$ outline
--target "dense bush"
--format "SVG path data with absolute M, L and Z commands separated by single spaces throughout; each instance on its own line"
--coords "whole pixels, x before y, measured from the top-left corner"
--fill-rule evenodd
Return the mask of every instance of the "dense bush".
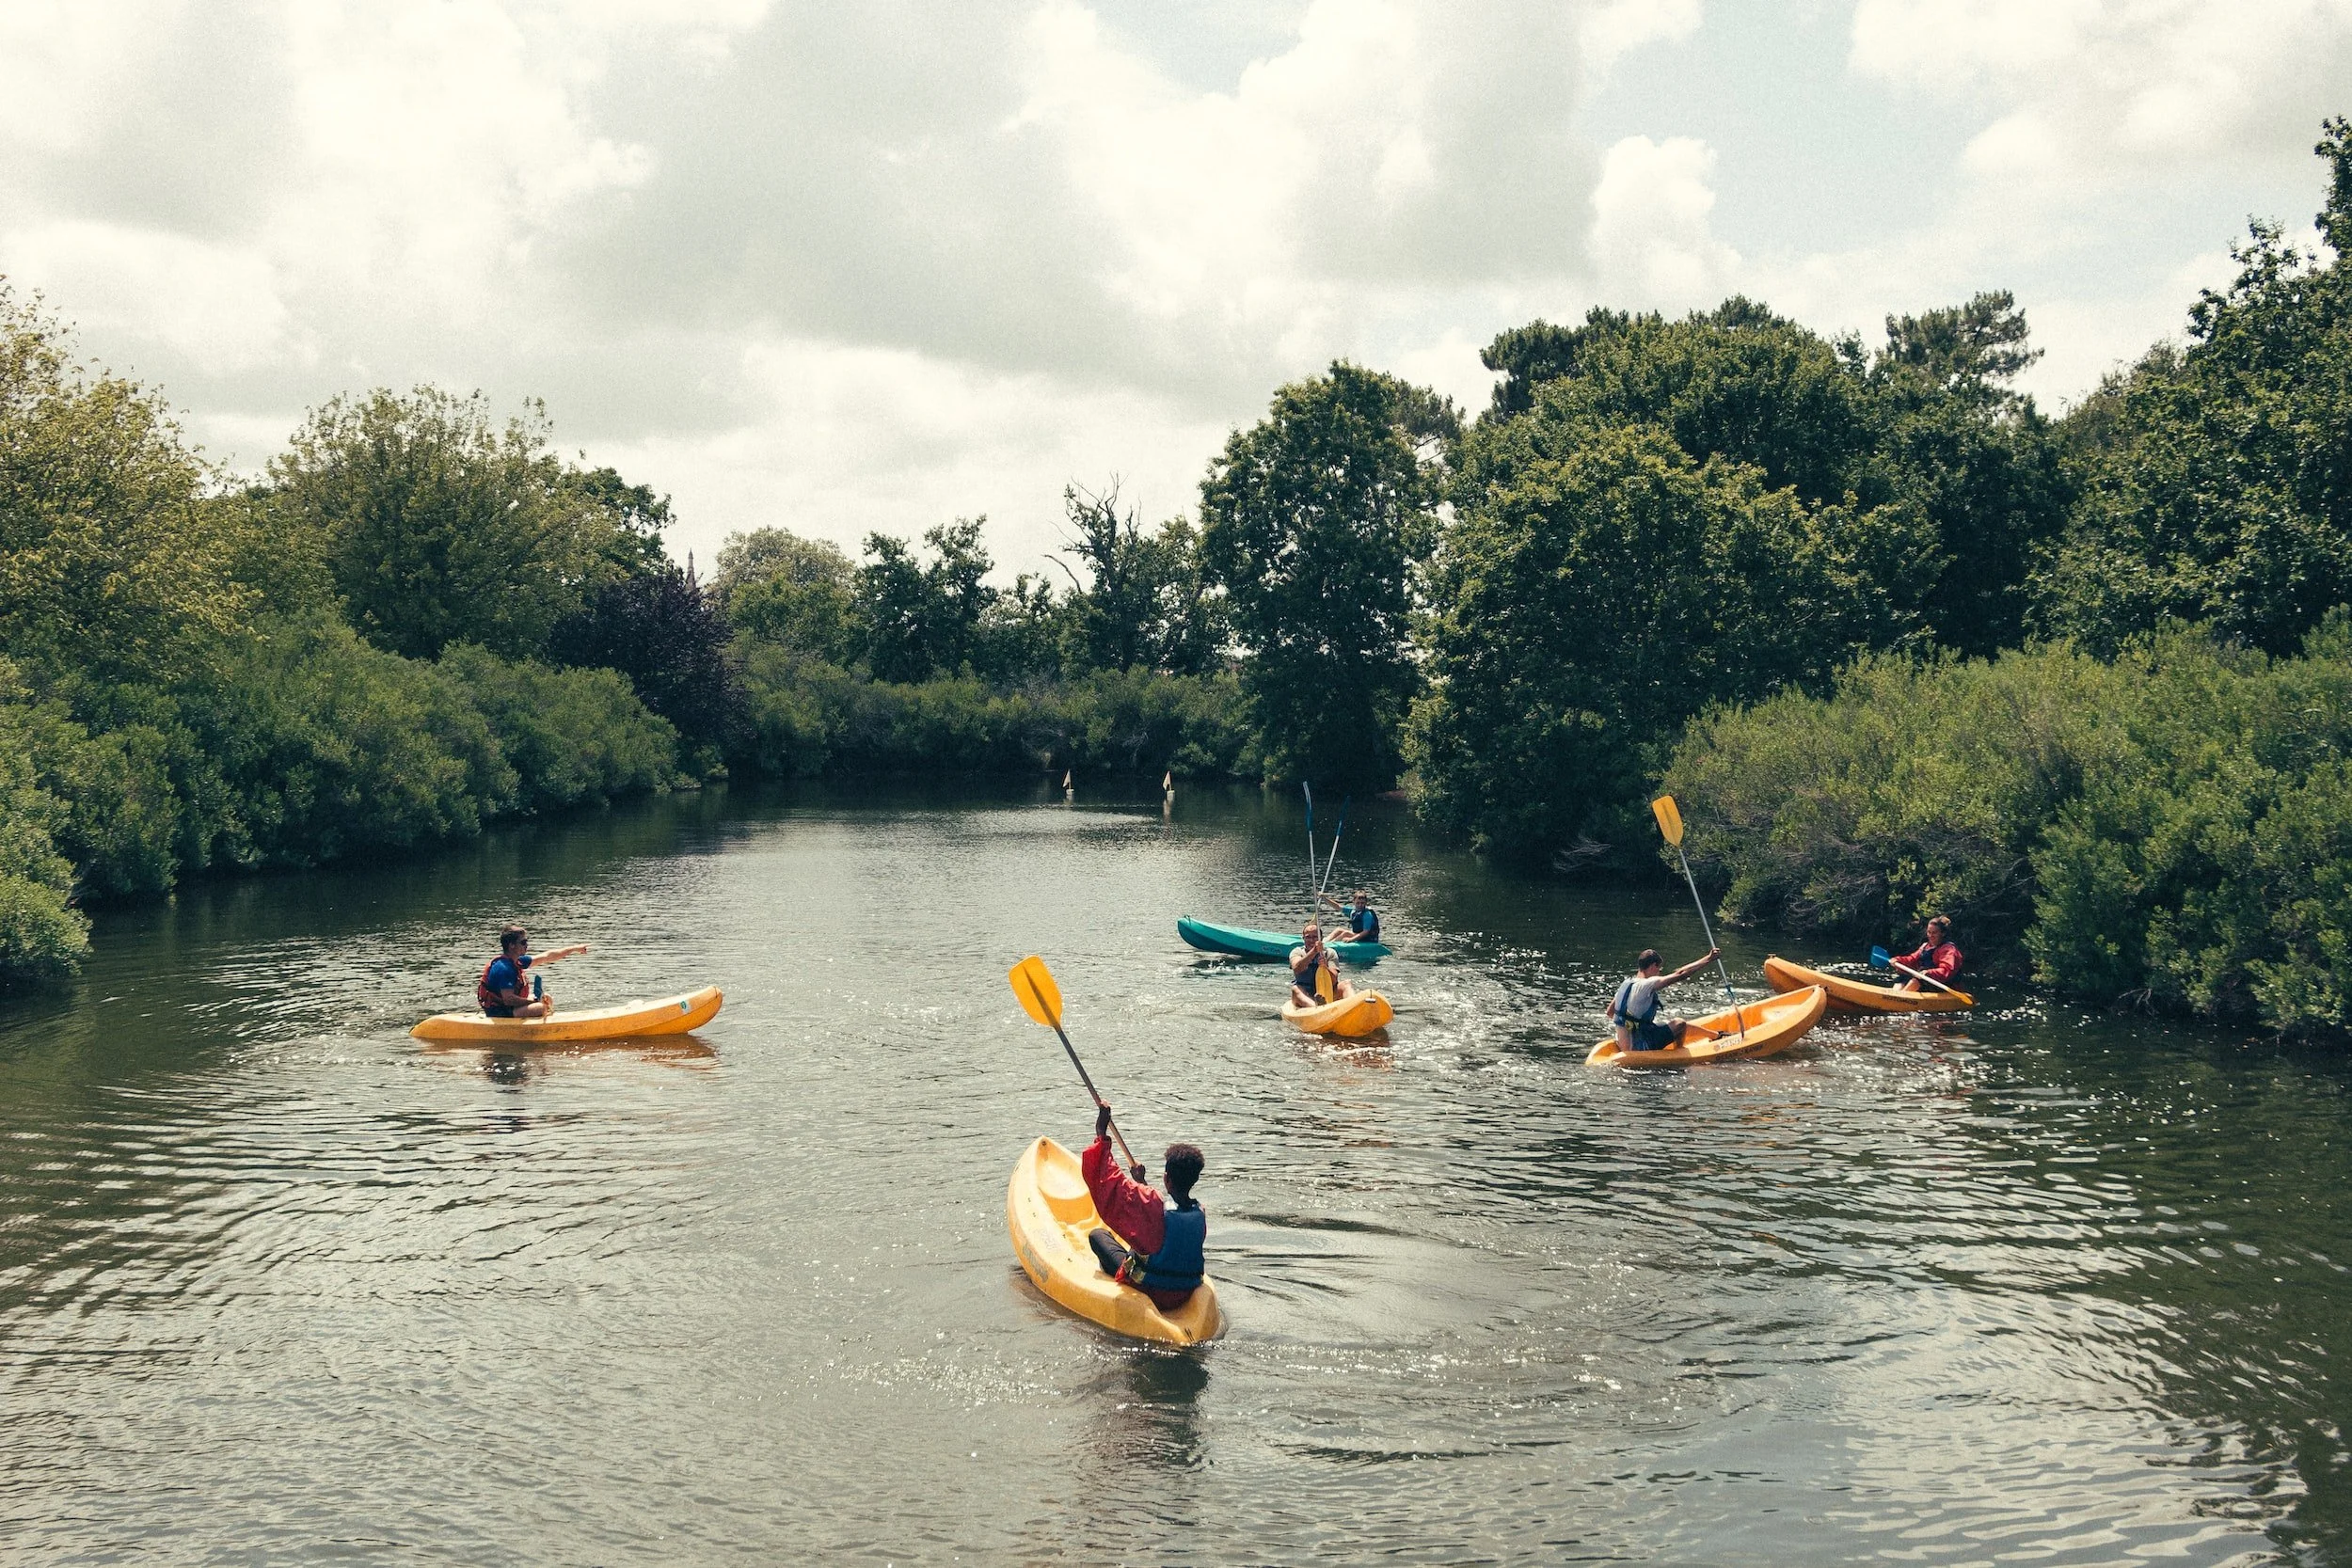
M 2071 648 L 2046 647 L 1985 661 L 1865 659 L 1824 699 L 1791 693 L 1695 722 L 1665 776 L 1685 809 L 1692 863 L 1736 918 L 1868 937 L 1913 927 L 1929 911 L 1949 911 L 1980 958 L 2028 958 L 2041 979 L 2085 1000 L 2133 1001 L 2302 1033 L 2352 1029 L 2344 979 L 2352 963 L 2352 627 L 2339 615 L 2296 657 L 2279 659 L 2177 631 L 2105 661 Z
M 743 760 L 768 775 L 810 777 L 827 773 L 1019 774 L 1061 768 L 1143 774 L 1223 775 L 1252 768 L 1256 763 L 1238 690 L 1231 676 L 1178 676 L 1139 669 L 1100 673 L 1003 690 L 968 676 L 909 684 L 880 682 L 775 645 L 752 641 L 742 649 L 748 738 Z

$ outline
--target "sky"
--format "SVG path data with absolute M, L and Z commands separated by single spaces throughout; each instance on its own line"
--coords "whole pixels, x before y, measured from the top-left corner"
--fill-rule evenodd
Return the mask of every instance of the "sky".
M 2054 411 L 2182 325 L 2199 288 L 2223 283 L 2249 216 L 2305 234 L 2321 199 L 2320 120 L 2352 109 L 2352 0 L 0 0 L 0 275 L 72 325 L 86 358 L 159 388 L 225 471 L 258 472 L 311 408 L 341 391 L 436 383 L 515 410 L 542 398 L 563 448 L 674 497 L 673 553 L 707 560 L 729 532 L 771 524 L 844 544 L 985 513 L 1002 570 L 1037 569 L 1060 541 L 1063 486 L 1118 483 L 1149 520 L 1191 509 L 1207 461 L 1281 386 L 1346 357 L 1436 387 L 1475 411 L 1492 385 L 1477 351 L 1504 328 L 1605 306 L 1683 311 L 1741 292 L 1820 330 L 1880 336 L 1884 318 L 2011 289 L 2046 353 L 2026 385 Z

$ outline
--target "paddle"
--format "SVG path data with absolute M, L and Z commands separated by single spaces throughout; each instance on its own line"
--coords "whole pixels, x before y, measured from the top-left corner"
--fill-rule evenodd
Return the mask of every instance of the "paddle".
M 1894 960 L 1884 947 L 1873 946 L 1870 953 L 1870 964 L 1875 969 L 1892 969 L 1924 982 L 1957 997 L 1966 1005 L 1973 1006 L 1973 997 L 1943 982 Z
M 1702 922 L 1703 930 L 1711 949 L 1716 946 L 1704 907 L 1682 848 L 1684 830 L 1677 803 L 1669 794 L 1652 800 L 1653 814 L 1667 842 L 1676 847 L 1678 861 L 1685 874 Z M 1744 1019 L 1728 978 L 1727 971 L 1718 952 L 1718 966 L 1741 1039 L 1746 1037 Z
M 1331 847 L 1324 866 L 1322 877 L 1317 888 L 1316 905 L 1318 918 L 1329 883 L 1329 879 L 1336 861 L 1336 856 L 1344 827 L 1352 796 L 1343 796 L 1343 806 Z
M 1319 902 L 1316 895 L 1316 867 L 1317 858 L 1313 841 L 1311 785 L 1302 780 L 1302 790 L 1305 796 L 1306 823 L 1309 849 L 1307 863 L 1311 903 L 1308 919 L 1314 922 L 1319 916 Z
M 1009 974 L 1012 989 L 1025 1012 L 1037 1022 L 1052 1028 L 1059 1038 L 1091 1098 L 1100 1108 L 1104 1103 L 1061 1025 L 1061 999 L 1055 979 L 1040 956 L 1029 956 L 1012 967 Z M 1139 1166 L 1114 1120 L 1110 1128 L 1132 1171 Z

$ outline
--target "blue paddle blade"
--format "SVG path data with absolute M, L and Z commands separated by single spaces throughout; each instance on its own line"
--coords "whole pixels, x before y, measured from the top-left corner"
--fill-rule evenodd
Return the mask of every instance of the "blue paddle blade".
M 1891 956 L 1885 948 L 1874 945 L 1870 951 L 1870 967 L 1882 969 L 1891 967 Z

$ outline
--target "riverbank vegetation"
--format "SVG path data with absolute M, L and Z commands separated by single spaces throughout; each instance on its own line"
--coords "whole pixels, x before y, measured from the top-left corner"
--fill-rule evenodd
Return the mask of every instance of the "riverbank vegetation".
M 2333 120 L 2318 149 L 2330 173 L 2316 256 L 2257 225 L 2231 288 L 2195 302 L 2185 343 L 2159 345 L 2055 420 L 2016 385 L 2038 353 L 2010 294 L 1889 318 L 1880 341 L 1819 333 L 1744 298 L 1677 319 L 1608 309 L 1503 332 L 1484 356 L 1499 381 L 1474 420 L 1427 390 L 1347 362 L 1286 386 L 1209 461 L 1197 515 L 1148 525 L 1110 486 L 1067 490 L 1063 550 L 1007 584 L 978 519 L 915 519 L 850 551 L 776 525 L 735 535 L 707 581 L 665 552 L 666 498 L 557 454 L 543 410 L 502 421 L 477 397 L 373 390 L 318 408 L 256 483 L 210 470 L 152 392 L 78 366 L 38 306 L 0 294 L 0 980 L 69 967 L 81 942 L 76 899 L 155 892 L 196 870 L 310 862 L 474 831 L 484 820 L 715 776 L 1103 769 L 1406 788 L 1420 813 L 1497 857 L 1583 873 L 1648 874 L 1657 849 L 1643 804 L 1661 782 L 1683 795 L 1695 864 L 1735 917 L 1852 937 L 1892 935 L 1933 908 L 1957 914 L 1979 960 L 2026 965 L 2066 991 L 2317 1031 L 2350 1028 L 2342 687 L 2352 660 L 2352 126 Z

